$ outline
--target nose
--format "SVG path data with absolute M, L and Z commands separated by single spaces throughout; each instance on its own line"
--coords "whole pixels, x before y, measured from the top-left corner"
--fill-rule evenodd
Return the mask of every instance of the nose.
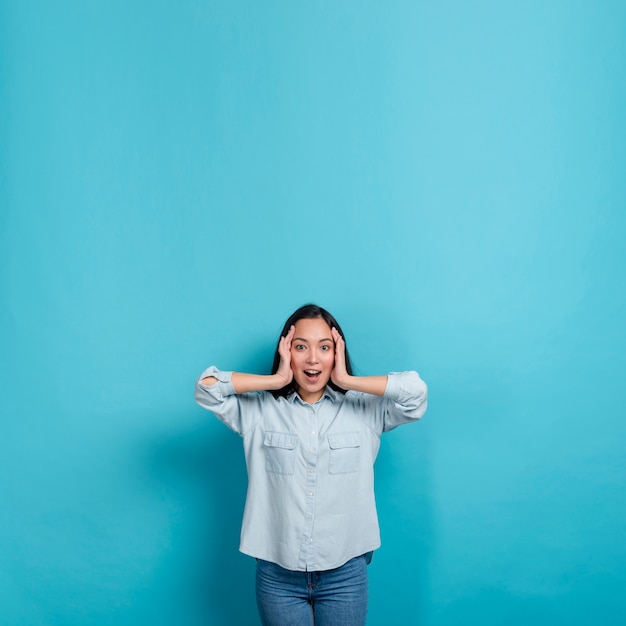
M 307 363 L 317 363 L 319 359 L 318 358 L 317 352 L 314 350 L 309 350 L 307 354 Z

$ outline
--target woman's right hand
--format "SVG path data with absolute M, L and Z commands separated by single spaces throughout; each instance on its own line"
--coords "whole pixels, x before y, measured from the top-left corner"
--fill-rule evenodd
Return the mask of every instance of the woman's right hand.
M 277 388 L 281 388 L 289 384 L 293 378 L 293 372 L 291 368 L 291 344 L 295 331 L 295 326 L 292 325 L 287 334 L 280 339 L 278 349 L 280 357 L 280 362 L 276 377 L 283 383 Z

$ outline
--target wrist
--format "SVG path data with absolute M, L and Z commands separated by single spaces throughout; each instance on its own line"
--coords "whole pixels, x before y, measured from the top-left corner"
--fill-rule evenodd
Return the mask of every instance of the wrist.
M 271 385 L 270 390 L 277 390 L 281 389 L 287 385 L 291 382 L 291 377 L 290 377 L 279 372 L 271 376 Z
M 352 388 L 351 384 L 354 377 L 346 373 L 346 374 L 340 377 L 335 377 L 333 381 L 336 385 L 342 389 L 346 390 L 350 390 Z

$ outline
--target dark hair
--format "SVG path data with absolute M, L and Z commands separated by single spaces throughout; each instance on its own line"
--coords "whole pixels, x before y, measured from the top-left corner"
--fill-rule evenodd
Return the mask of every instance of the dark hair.
M 275 374 L 278 370 L 280 362 L 280 355 L 278 350 L 278 346 L 281 338 L 287 335 L 292 325 L 302 319 L 313 319 L 320 318 L 324 320 L 330 328 L 334 327 L 345 341 L 345 337 L 342 329 L 334 317 L 325 309 L 314 304 L 307 304 L 297 309 L 287 320 L 281 332 L 279 340 L 275 351 L 271 373 Z M 281 389 L 272 392 L 275 397 L 286 396 L 295 390 L 295 382 L 293 381 Z M 349 375 L 353 374 L 352 367 L 346 343 L 345 356 L 346 370 Z M 328 385 L 333 389 L 342 393 L 346 392 L 329 380 Z

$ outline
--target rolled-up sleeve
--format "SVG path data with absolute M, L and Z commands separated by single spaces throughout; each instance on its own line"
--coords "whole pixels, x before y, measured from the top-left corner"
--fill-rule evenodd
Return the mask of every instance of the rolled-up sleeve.
M 214 413 L 224 424 L 237 433 L 241 435 L 255 426 L 262 413 L 262 397 L 259 393 L 236 394 L 232 381 L 232 372 L 220 370 L 212 365 L 204 371 L 197 380 L 195 388 L 195 400 L 201 407 Z M 208 377 L 214 377 L 218 381 L 210 385 L 203 385 L 202 380 Z
M 383 431 L 388 431 L 402 424 L 418 420 L 423 416 L 426 410 L 428 391 L 426 385 L 417 372 L 412 371 L 389 373 L 384 398 L 388 400 L 384 414 Z

